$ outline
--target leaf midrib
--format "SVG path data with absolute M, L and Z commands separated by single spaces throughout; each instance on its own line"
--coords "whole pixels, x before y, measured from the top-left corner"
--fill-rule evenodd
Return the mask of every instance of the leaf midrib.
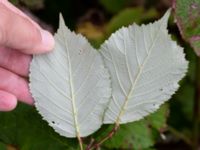
M 64 24 L 62 27 L 62 33 L 64 41 L 64 44 L 66 49 L 68 61 L 69 73 L 70 89 L 72 104 L 73 116 L 75 128 L 76 135 L 78 138 L 78 140 L 81 136 L 80 135 L 80 131 L 78 123 L 77 114 L 75 99 L 74 88 L 73 83 L 74 85 L 72 74 L 72 70 L 71 61 L 69 53 L 69 49 L 68 48 L 66 36 L 65 37 Z

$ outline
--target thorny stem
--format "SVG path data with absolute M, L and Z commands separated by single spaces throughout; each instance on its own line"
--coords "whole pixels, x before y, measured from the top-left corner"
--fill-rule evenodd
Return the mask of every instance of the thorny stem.
M 195 85 L 196 87 L 194 103 L 194 111 L 193 118 L 194 122 L 193 133 L 193 149 L 196 150 L 198 149 L 199 141 L 199 126 L 200 110 L 200 59 L 198 56 L 197 58 L 196 73 L 196 85 Z
M 101 145 L 106 141 L 109 139 L 115 134 L 119 127 L 119 124 L 116 124 L 114 128 L 103 138 L 98 142 L 92 145 L 87 147 L 86 150 L 92 150 L 99 147 Z

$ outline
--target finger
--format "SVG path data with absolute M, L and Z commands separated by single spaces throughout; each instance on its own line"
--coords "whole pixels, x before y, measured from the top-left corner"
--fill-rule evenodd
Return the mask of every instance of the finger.
M 17 98 L 13 95 L 7 92 L 0 90 L 0 111 L 9 111 L 13 110 L 16 106 L 17 104 Z
M 24 17 L 21 16 L 8 9 L 4 4 L 0 2 L 0 45 L 20 50 L 24 53 L 30 54 L 34 53 L 35 54 L 50 51 L 54 46 L 54 40 L 51 34 L 48 32 L 44 30 L 40 30 L 33 25 L 29 20 Z
M 15 73 L 21 76 L 23 76 L 27 77 L 29 72 L 29 66 L 32 58 L 31 55 L 28 55 L 15 50 L 3 47 L 0 47 L 0 67 L 2 67 Z
M 20 77 L 13 73 L 3 68 L 0 68 L 0 89 L 8 92 L 16 96 L 18 100 L 19 100 L 28 104 L 33 104 L 33 100 L 29 91 L 28 83 L 24 78 Z
M 17 8 L 9 2 L 6 0 L 0 0 L 0 3 L 1 1 L 4 5 L 15 13 L 29 20 L 34 26 L 40 30 L 42 30 L 40 26 L 26 15 L 19 9 Z

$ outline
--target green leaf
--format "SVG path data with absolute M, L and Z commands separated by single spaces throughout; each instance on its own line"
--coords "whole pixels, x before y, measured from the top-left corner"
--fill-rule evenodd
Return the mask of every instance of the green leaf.
M 127 26 L 133 23 L 137 23 L 139 24 L 148 19 L 150 19 L 155 18 L 158 14 L 156 10 L 154 9 L 144 10 L 144 8 L 142 7 L 137 7 L 133 8 L 129 8 L 125 9 L 118 14 L 112 18 L 106 27 L 107 36 L 114 32 L 118 29 L 123 26 Z
M 143 150 L 152 147 L 159 137 L 157 135 L 159 135 L 159 133 L 166 125 L 167 116 L 166 115 L 168 112 L 168 105 L 165 104 L 156 112 L 152 114 L 144 119 L 140 121 L 135 122 L 122 125 L 121 125 L 119 129 L 114 136 L 103 145 L 104 146 L 111 149 L 113 148 L 128 149 L 135 149 L 139 150 L 139 149 Z M 112 129 L 112 126 L 108 126 L 110 127 L 106 129 L 106 133 L 107 131 Z M 155 137 L 154 130 L 155 130 L 156 133 L 158 133 Z
M 130 123 L 123 125 L 120 126 L 119 130 L 117 130 L 116 134 L 109 140 L 103 144 L 105 147 L 110 148 L 130 149 L 140 149 L 147 148 L 151 146 L 153 146 L 154 142 L 152 137 L 150 129 L 147 127 L 144 120 L 140 121 L 139 121 L 132 123 Z
M 131 0 L 100 0 L 100 2 L 105 8 L 105 9 L 111 13 L 116 13 L 123 9 L 125 7 L 129 5 L 127 4 L 131 4 L 129 3 L 133 1 Z
M 176 22 L 180 31 L 181 34 L 184 39 L 185 40 L 189 42 L 190 44 L 194 49 L 197 55 L 200 56 L 200 14 L 199 16 L 200 10 L 200 1 L 198 0 L 178 0 L 174 1 L 175 16 Z
M 67 149 L 73 148 L 75 149 L 77 148 L 77 144 L 76 140 L 71 140 L 60 136 L 53 131 L 53 129 L 48 126 L 46 122 L 42 120 L 40 116 L 35 109 L 35 108 L 22 104 L 20 104 L 14 111 L 5 113 L 0 112 L 1 123 L 0 124 L 0 140 L 5 143 L 7 144 L 14 145 L 20 149 L 21 150 L 42 150 L 46 149 L 50 150 Z
M 159 131 L 165 128 L 166 128 L 167 124 L 166 126 L 166 121 L 169 113 L 169 109 L 167 104 L 163 104 L 165 105 L 162 105 L 160 109 L 155 113 L 152 114 L 147 117 L 146 120 L 152 127 Z

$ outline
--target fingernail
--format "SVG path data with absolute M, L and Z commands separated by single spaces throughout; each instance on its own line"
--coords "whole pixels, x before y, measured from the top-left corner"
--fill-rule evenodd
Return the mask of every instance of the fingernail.
M 54 42 L 55 44 L 53 36 L 47 31 L 45 30 L 41 30 L 42 41 L 43 47 L 44 45 L 44 50 L 49 51 L 53 49 L 54 47 Z

